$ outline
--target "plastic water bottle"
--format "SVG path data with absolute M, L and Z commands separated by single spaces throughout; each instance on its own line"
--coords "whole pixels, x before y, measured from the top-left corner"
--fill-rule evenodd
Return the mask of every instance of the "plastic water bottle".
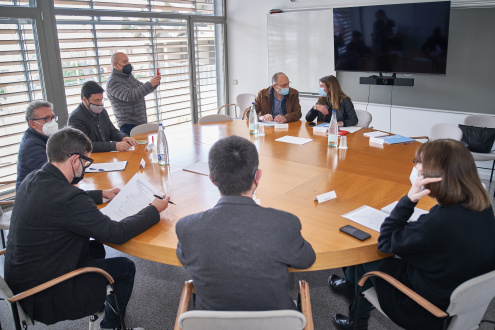
M 338 123 L 336 117 L 336 110 L 332 110 L 332 115 L 329 126 L 328 133 L 328 146 L 337 148 L 338 144 L 338 130 L 339 132 Z
M 255 109 L 254 102 L 253 102 L 250 110 L 249 117 L 249 130 L 250 134 L 255 135 L 259 134 L 258 133 L 258 123 L 257 114 Z
M 168 165 L 169 163 L 169 153 L 167 140 L 166 138 L 164 129 L 161 123 L 159 125 L 157 144 L 158 158 L 158 164 L 161 165 Z

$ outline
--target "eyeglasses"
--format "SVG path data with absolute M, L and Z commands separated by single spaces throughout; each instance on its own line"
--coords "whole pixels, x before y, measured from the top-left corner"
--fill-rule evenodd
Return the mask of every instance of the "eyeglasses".
M 94 160 L 79 153 L 71 153 L 66 155 L 68 156 L 66 157 L 71 157 L 73 155 L 79 155 L 80 159 L 82 159 L 86 161 L 83 163 L 82 164 L 83 168 L 88 168 L 94 161 Z
M 421 160 L 414 158 L 416 159 L 412 159 L 414 160 L 412 161 L 415 167 L 417 164 L 421 164 L 423 162 Z
M 38 118 L 32 118 L 32 120 L 44 120 L 45 123 L 52 122 L 50 121 L 55 120 L 55 122 L 58 122 L 58 118 L 60 117 L 57 116 L 46 116 L 48 117 Z
M 276 85 L 282 88 L 288 88 L 289 86 L 292 82 L 289 81 L 287 84 L 281 85 L 278 84 Z

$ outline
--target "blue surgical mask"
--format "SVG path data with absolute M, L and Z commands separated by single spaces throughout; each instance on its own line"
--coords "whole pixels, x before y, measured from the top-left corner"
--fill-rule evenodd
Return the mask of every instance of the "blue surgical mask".
M 281 88 L 279 92 L 280 94 L 284 96 L 289 94 L 289 88 Z
M 318 91 L 319 95 L 323 97 L 327 97 L 327 93 L 325 92 L 324 88 L 320 87 Z

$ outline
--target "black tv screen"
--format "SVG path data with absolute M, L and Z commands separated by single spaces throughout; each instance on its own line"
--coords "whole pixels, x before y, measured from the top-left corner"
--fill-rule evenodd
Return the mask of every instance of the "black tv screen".
M 450 1 L 366 6 L 343 8 L 337 8 L 333 10 L 334 32 L 335 70 L 342 71 L 392 73 L 415 73 L 446 74 L 450 10 Z

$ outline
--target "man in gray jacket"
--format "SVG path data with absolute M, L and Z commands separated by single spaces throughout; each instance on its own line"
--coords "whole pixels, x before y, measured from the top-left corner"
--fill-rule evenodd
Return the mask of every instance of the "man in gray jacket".
M 210 178 L 220 191 L 222 197 L 212 209 L 182 218 L 176 225 L 176 232 L 178 237 L 177 256 L 192 277 L 196 293 L 196 309 L 211 310 L 256 311 L 269 310 L 296 309 L 288 291 L 288 267 L 302 269 L 309 268 L 314 262 L 316 258 L 313 248 L 301 235 L 301 223 L 295 215 L 279 210 L 259 206 L 252 198 L 260 180 L 262 172 L 258 169 L 259 161 L 256 147 L 246 139 L 236 136 L 232 136 L 220 140 L 214 144 L 209 153 Z
M 144 97 L 153 91 L 160 84 L 161 76 L 157 75 L 144 84 L 136 79 L 132 74 L 132 66 L 129 62 L 128 56 L 121 52 L 113 53 L 111 60 L 113 67 L 112 72 L 107 82 L 107 95 L 112 105 L 113 111 L 116 117 L 121 132 L 130 136 L 130 132 L 134 126 L 143 124 L 147 122 L 146 105 Z

